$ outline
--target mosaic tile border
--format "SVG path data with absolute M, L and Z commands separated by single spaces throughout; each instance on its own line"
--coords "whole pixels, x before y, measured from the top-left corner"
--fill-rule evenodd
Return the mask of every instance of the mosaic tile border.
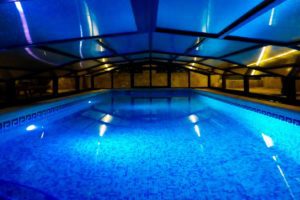
M 300 120 L 289 117 L 279 114 L 277 114 L 273 112 L 268 111 L 258 108 L 257 108 L 242 104 L 233 102 L 229 100 L 228 100 L 208 94 L 200 92 L 199 93 L 199 94 L 212 98 L 219 100 L 226 103 L 240 107 L 245 109 L 248 110 L 261 114 L 274 118 L 278 119 L 285 122 L 293 124 L 297 126 L 300 126 Z
M 78 101 L 73 102 L 51 107 L 49 108 L 43 109 L 39 111 L 24 115 L 12 119 L 8 119 L 4 121 L 0 121 L 0 131 L 6 130 L 11 128 L 26 124 L 35 120 L 45 119 L 51 115 L 55 114 L 62 110 L 66 109 L 66 108 L 78 103 Z
M 79 105 L 84 101 L 82 100 L 91 99 L 101 94 L 107 94 L 107 90 L 104 90 L 99 92 L 99 91 L 91 93 L 86 94 L 82 94 L 78 96 L 75 96 L 70 98 L 66 98 L 62 100 L 58 100 L 55 104 L 57 105 L 50 105 L 48 105 L 52 103 L 46 103 L 44 106 L 49 108 L 41 108 L 37 111 L 29 112 L 29 114 L 19 116 L 15 117 L 9 117 L 6 119 L 2 121 L 0 121 L 0 132 L 8 129 L 23 125 L 25 125 L 36 120 L 39 120 L 49 118 L 49 117 L 62 111 L 66 111 L 67 108 L 73 108 L 71 107 L 75 105 Z M 61 102 L 65 100 L 66 99 L 72 99 L 70 100 L 66 100 L 67 101 L 65 102 Z M 60 102 L 62 104 L 58 105 L 57 104 L 57 102 Z M 30 107 L 27 108 L 30 109 Z
M 28 123 L 35 120 L 44 118 L 55 112 L 57 112 L 62 109 L 63 106 L 61 104 L 60 106 L 56 106 L 51 108 L 45 109 L 40 111 L 25 115 L 12 119 L 1 122 L 0 123 L 0 130 L 4 130 L 18 126 Z

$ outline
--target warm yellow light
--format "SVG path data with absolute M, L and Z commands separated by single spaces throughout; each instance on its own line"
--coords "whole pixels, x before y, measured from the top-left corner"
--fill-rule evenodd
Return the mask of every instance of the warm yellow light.
M 284 53 L 280 54 L 277 55 L 266 59 L 261 60 L 259 63 L 262 63 L 270 61 L 278 58 L 286 56 L 295 52 L 297 52 L 297 50 L 290 50 L 292 51 L 288 51 Z M 257 65 L 257 61 L 256 63 L 252 63 L 247 66 L 253 66 Z
M 116 68 L 112 67 L 111 68 L 107 68 L 103 70 L 105 71 L 110 71 Z
M 264 55 L 266 48 L 267 47 L 263 47 L 261 51 L 260 55 L 256 63 L 256 64 L 258 67 Z
M 255 75 L 256 70 L 252 70 L 251 74 L 252 76 Z

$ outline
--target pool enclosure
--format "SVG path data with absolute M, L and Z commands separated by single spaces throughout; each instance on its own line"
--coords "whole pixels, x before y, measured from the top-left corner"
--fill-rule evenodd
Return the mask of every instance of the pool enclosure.
M 300 0 L 250 0 L 244 1 L 232 0 L 228 1 L 214 0 L 109 0 L 50 0 L 46 1 L 34 0 L 0 0 L 0 76 L 1 102 L 5 105 L 15 102 L 34 99 L 55 97 L 66 93 L 105 88 L 173 87 L 184 88 L 212 88 L 238 94 L 276 100 L 292 104 L 299 104 L 300 82 L 299 58 L 300 52 Z

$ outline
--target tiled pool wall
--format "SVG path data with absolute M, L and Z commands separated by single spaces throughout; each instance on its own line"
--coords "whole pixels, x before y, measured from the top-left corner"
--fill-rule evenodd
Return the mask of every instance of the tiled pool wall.
M 196 92 L 200 94 L 229 104 L 240 107 L 244 109 L 248 110 L 280 120 L 298 126 L 300 126 L 300 113 L 295 111 L 285 109 L 271 106 L 249 101 L 226 96 L 219 94 L 212 93 L 207 91 L 201 91 L 197 90 Z
M 37 105 L 29 106 L 18 108 L 11 109 L 7 111 L 3 110 L 0 114 L 0 131 L 6 130 L 17 127 L 22 126 L 41 120 L 50 121 L 58 117 L 61 118 L 65 116 L 69 115 L 81 109 L 88 107 L 92 101 L 96 101 L 95 97 L 101 94 L 108 94 L 107 90 L 106 90 L 85 94 L 76 95 L 60 99 L 52 100 L 54 101 L 48 102 L 49 101 L 38 103 Z M 99 100 L 99 98 L 96 99 Z
M 89 106 L 88 102 L 100 94 L 110 94 L 110 90 L 105 90 L 86 94 L 78 95 L 56 100 L 49 102 L 40 103 L 37 105 L 32 106 L 23 108 L 17 108 L 14 110 L 0 113 L 0 131 L 24 125 L 40 120 L 51 120 L 51 118 L 63 117 Z M 177 90 L 171 89 L 147 90 L 143 89 L 131 90 L 121 90 L 112 90 L 112 95 L 116 92 L 121 95 L 129 95 L 133 92 L 138 92 L 142 96 L 151 96 L 152 92 L 157 96 L 162 95 L 160 96 L 184 95 L 188 93 L 195 92 L 199 94 L 231 104 L 245 109 L 281 120 L 295 125 L 300 126 L 300 113 L 298 112 L 288 110 L 270 106 L 244 100 L 204 91 L 188 89 L 183 89 Z

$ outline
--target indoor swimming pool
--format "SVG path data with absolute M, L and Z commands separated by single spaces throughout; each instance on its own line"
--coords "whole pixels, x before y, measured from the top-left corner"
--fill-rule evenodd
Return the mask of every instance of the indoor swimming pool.
M 207 96 L 203 93 L 192 90 L 155 90 L 134 90 L 106 91 L 91 97 L 84 98 L 48 118 L 42 118 L 2 131 L 0 141 L 0 199 L 300 199 L 300 134 L 299 113 L 294 113 L 290 116 L 276 116 L 275 110 L 258 112 L 256 105 L 244 102 L 243 106 Z

